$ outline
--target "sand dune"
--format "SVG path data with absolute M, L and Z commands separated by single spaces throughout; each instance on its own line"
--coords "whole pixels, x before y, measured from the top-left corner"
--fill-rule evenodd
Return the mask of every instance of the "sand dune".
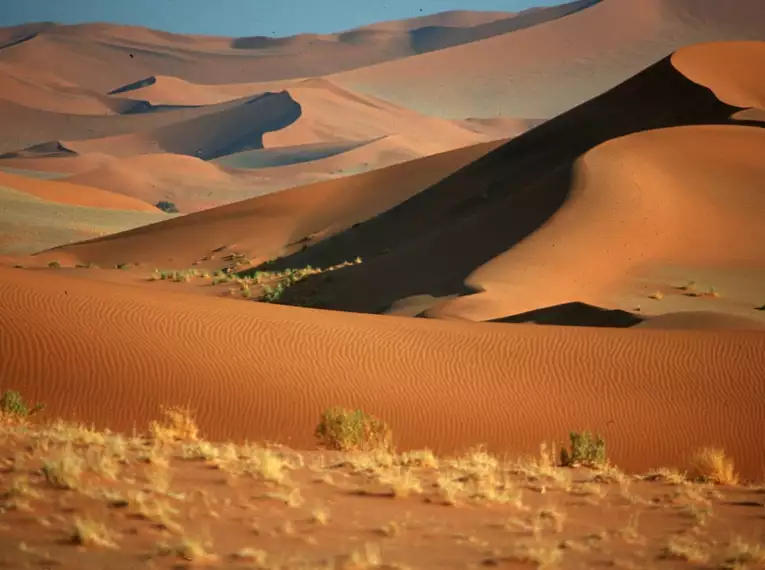
M 203 85 L 194 83 L 172 76 L 151 76 L 133 83 L 120 87 L 109 92 L 109 95 L 128 97 L 132 99 L 139 99 L 155 105 L 199 106 L 220 103 L 264 92 L 256 83 L 246 83 L 223 85 Z
M 762 198 L 749 188 L 764 176 L 759 156 L 764 131 L 753 127 L 711 126 L 655 131 L 667 127 L 709 123 L 736 124 L 729 118 L 736 109 L 719 101 L 710 90 L 683 77 L 668 57 L 609 92 L 531 130 L 390 211 L 357 228 L 279 262 L 287 266 L 319 265 L 360 255 L 366 262 L 334 275 L 330 284 L 317 279 L 303 287 L 319 290 L 326 308 L 379 313 L 401 298 L 426 294 L 436 297 L 467 293 L 466 277 L 496 257 L 509 253 L 470 278 L 474 288 L 499 287 L 508 305 L 492 307 L 491 295 L 476 295 L 447 302 L 443 310 L 433 309 L 432 315 L 488 319 L 576 300 L 600 306 L 617 272 L 664 255 L 674 256 L 718 238 L 712 223 L 719 209 L 722 231 L 728 226 L 731 232 L 720 243 L 742 245 L 741 254 L 711 244 L 708 261 L 750 264 L 760 260 L 761 226 L 753 217 Z M 674 217 L 690 212 L 702 217 L 681 223 L 674 234 Z M 731 200 L 718 206 L 720 192 L 731 191 Z M 653 149 L 654 144 L 676 163 L 676 168 Z M 703 190 L 696 200 L 692 186 L 698 182 Z M 706 141 L 707 148 L 693 146 L 693 139 Z M 580 196 L 585 196 L 582 211 L 576 207 Z M 300 286 L 291 289 L 297 297 L 303 293 Z M 621 229 L 618 219 L 632 224 Z M 672 240 L 667 245 L 650 240 Z M 691 250 L 689 259 L 699 259 Z
M 765 166 L 759 157 L 765 150 L 765 131 L 757 128 L 733 126 L 696 126 L 635 133 L 597 147 L 576 164 L 573 183 L 565 204 L 546 225 L 518 245 L 475 271 L 466 282 L 470 287 L 486 292 L 441 307 L 439 314 L 454 312 L 468 318 L 482 320 L 573 300 L 594 301 L 602 298 L 608 288 L 617 285 L 631 267 L 656 263 L 710 266 L 765 266 L 765 227 L 757 221 L 765 207 L 765 194 L 752 190 L 765 179 Z
M 0 135 L 0 160 L 22 156 L 33 156 L 42 157 L 46 154 L 26 152 L 25 148 L 51 144 L 55 141 L 70 143 L 125 134 L 132 134 L 159 129 L 169 125 L 200 118 L 206 115 L 220 113 L 242 105 L 238 100 L 200 107 L 169 109 L 158 112 L 131 113 L 108 116 L 84 115 L 74 115 L 29 108 L 0 98 L 0 114 L 6 127 Z
M 64 82 L 52 76 L 46 77 L 42 74 L 33 75 L 18 66 L 0 64 L 0 98 L 29 108 L 69 114 L 98 115 L 114 115 L 119 104 L 109 104 L 105 98 L 95 93 L 89 93 L 72 85 L 68 85 Z
M 81 87 L 105 93 L 152 76 L 171 76 L 195 83 L 215 84 L 278 80 L 318 76 L 409 56 L 429 49 L 438 49 L 560 17 L 579 6 L 575 3 L 570 7 L 555 7 L 517 15 L 520 21 L 514 22 L 513 14 L 494 13 L 487 16 L 470 12 L 454 12 L 420 21 L 416 19 L 382 26 L 370 26 L 334 34 L 305 34 L 285 38 L 255 37 L 233 38 L 180 35 L 134 27 L 103 24 L 62 25 L 43 25 L 6 32 L 8 46 L 0 52 L 0 61 L 22 65 L 29 69 L 56 69 L 59 76 Z
M 167 219 L 168 215 L 144 203 L 149 210 L 141 211 L 137 209 L 112 209 L 105 207 L 92 207 L 43 199 L 26 192 L 0 185 L 0 254 L 15 255 L 23 255 L 30 254 L 62 244 L 77 242 L 98 236 L 107 235 Z M 132 206 L 136 201 L 126 204 L 130 199 L 118 195 L 108 197 L 104 202 L 122 206 Z M 97 189 L 88 189 L 81 198 L 92 197 L 96 193 Z M 75 197 L 76 202 L 83 200 Z
M 0 172 L 0 185 L 46 200 L 58 203 L 91 207 L 117 209 L 150 212 L 157 212 L 157 208 L 143 201 L 128 197 L 84 184 L 76 184 L 71 181 L 49 180 L 34 179 L 29 177 Z
M 222 169 L 218 166 L 195 157 L 175 154 L 149 154 L 113 160 L 93 170 L 77 174 L 64 179 L 68 182 L 90 186 L 133 197 L 154 205 L 161 200 L 173 202 L 182 213 L 197 211 L 200 207 L 211 203 L 222 204 L 236 201 L 256 193 L 259 183 L 257 179 L 251 180 L 246 176 L 237 176 Z
M 624 331 L 439 322 L 398 317 L 344 314 L 214 299 L 93 282 L 49 272 L 43 280 L 33 271 L 0 269 L 1 352 L 17 356 L 0 361 L 0 378 L 33 399 L 43 400 L 59 413 L 126 430 L 156 416 L 159 402 L 186 402 L 198 409 L 201 427 L 210 438 L 275 439 L 300 448 L 312 445 L 312 429 L 321 410 L 336 403 L 355 405 L 389 419 L 402 448 L 429 446 L 437 452 L 454 451 L 482 441 L 493 451 L 536 452 L 540 441 L 566 437 L 569 429 L 598 428 L 609 443 L 609 457 L 628 470 L 681 463 L 695 448 L 713 441 L 730 453 L 745 476 L 760 477 L 765 466 L 765 455 L 756 441 L 764 412 L 762 371 L 765 366 L 762 332 Z
M 303 109 L 300 119 L 280 130 L 271 132 L 264 136 L 264 144 L 269 147 L 289 146 L 299 144 L 340 141 L 368 140 L 388 135 L 396 135 L 409 140 L 412 145 L 418 147 L 420 156 L 487 141 L 487 137 L 449 121 L 429 117 L 369 96 L 360 96 L 323 79 L 303 81 L 288 91 Z
M 695 311 L 673 313 L 652 317 L 636 325 L 641 328 L 662 329 L 696 329 L 719 330 L 723 329 L 734 330 L 765 330 L 765 324 L 756 320 L 707 311 Z
M 127 261 L 145 262 L 168 267 L 189 267 L 191 263 L 223 246 L 248 254 L 253 259 L 262 259 L 293 251 L 314 241 L 343 230 L 392 207 L 500 145 L 501 140 L 439 154 L 346 178 L 321 182 L 192 214 L 147 227 L 41 253 L 38 257 L 41 261 L 55 260 L 90 261 L 105 265 Z
M 237 101 L 236 105 L 223 109 L 218 112 L 198 116 L 188 120 L 171 124 L 150 131 L 65 143 L 79 152 L 105 152 L 113 156 L 120 157 L 154 153 L 170 153 L 194 156 L 207 160 L 248 149 L 263 147 L 263 135 L 268 131 L 282 129 L 299 118 L 301 111 L 300 107 L 287 92 L 277 93 L 267 93 Z
M 355 91 L 369 93 L 407 108 L 447 118 L 503 116 L 529 118 L 552 117 L 596 96 L 685 45 L 714 40 L 765 40 L 765 4 L 756 0 L 740 0 L 727 4 L 712 0 L 604 0 L 575 13 L 528 28 L 433 52 L 332 75 L 332 80 Z

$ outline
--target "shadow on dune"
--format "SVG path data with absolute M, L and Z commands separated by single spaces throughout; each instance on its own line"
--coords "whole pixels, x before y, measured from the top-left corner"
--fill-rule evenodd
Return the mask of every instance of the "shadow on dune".
M 573 302 L 542 308 L 524 313 L 492 320 L 486 322 L 509 323 L 531 323 L 543 325 L 576 326 L 620 328 L 627 328 L 642 323 L 645 319 L 627 311 L 607 309 L 579 302 Z
M 544 224 L 563 204 L 570 190 L 575 162 L 584 153 L 610 139 L 645 130 L 696 124 L 743 124 L 729 119 L 736 108 L 720 102 L 710 90 L 691 81 L 677 71 L 667 57 L 607 92 L 523 134 L 392 209 L 309 248 L 276 261 L 274 267 L 326 266 L 361 256 L 365 263 L 348 268 L 327 281 L 321 276 L 293 286 L 284 300 L 303 297 L 307 290 L 313 293 L 320 308 L 357 312 L 378 313 L 387 309 L 395 300 L 426 293 L 436 297 L 470 293 L 463 280 L 478 267 L 517 244 Z M 295 235 L 295 243 L 305 236 Z

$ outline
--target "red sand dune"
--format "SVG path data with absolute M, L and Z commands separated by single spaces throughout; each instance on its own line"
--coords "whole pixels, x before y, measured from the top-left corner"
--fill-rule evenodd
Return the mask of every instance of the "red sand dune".
M 365 141 L 393 134 L 407 138 L 420 149 L 420 156 L 486 141 L 488 136 L 449 121 L 427 117 L 368 96 L 358 96 L 323 80 L 311 80 L 283 86 L 288 90 L 248 97 L 230 103 L 217 112 L 134 134 L 65 142 L 66 146 L 81 153 L 97 151 L 122 156 L 162 152 L 191 155 L 208 159 L 255 148 L 274 148 L 304 144 L 349 141 Z
M 635 325 L 640 328 L 663 329 L 679 329 L 734 330 L 765 330 L 765 324 L 753 319 L 705 311 L 696 311 L 692 312 L 678 312 L 655 316 Z
M 227 172 L 218 166 L 195 157 L 173 154 L 149 154 L 120 159 L 115 159 L 95 169 L 68 177 L 64 181 L 90 186 L 133 197 L 152 204 L 165 200 L 173 202 L 182 213 L 196 210 L 199 203 L 209 199 L 221 202 L 230 202 L 237 199 L 241 189 L 257 187 L 257 182 L 248 182 L 246 177 L 238 177 Z
M 158 211 L 156 207 L 144 201 L 84 184 L 80 184 L 66 181 L 36 179 L 7 173 L 0 171 L 0 185 L 46 200 L 65 204 L 86 206 L 90 207 L 154 212 Z
M 671 260 L 751 267 L 765 263 L 763 225 L 757 221 L 765 196 L 753 191 L 765 178 L 762 156 L 765 130 L 734 125 L 730 118 L 735 109 L 719 101 L 709 90 L 686 79 L 666 58 L 609 92 L 514 139 L 488 155 L 368 223 L 280 262 L 294 267 L 361 256 L 366 262 L 337 274 L 329 284 L 319 280 L 303 286 L 319 290 L 326 308 L 368 312 L 383 312 L 396 300 L 425 293 L 436 297 L 466 292 L 465 279 L 474 291 L 489 288 L 494 292 L 451 300 L 429 314 L 483 320 L 572 301 L 597 304 L 628 268 Z M 751 71 L 763 65 L 752 58 Z M 301 285 L 289 290 L 301 295 Z
M 680 47 L 693 43 L 720 40 L 765 40 L 765 3 L 758 0 L 738 0 L 728 3 L 717 0 L 604 0 L 577 12 L 524 29 L 437 51 L 332 75 L 331 79 L 355 91 L 368 93 L 414 110 L 448 118 L 486 117 L 492 115 L 533 118 L 554 116 L 605 91 Z
M 760 219 L 765 207 L 765 193 L 753 190 L 765 181 L 765 131 L 758 128 L 734 126 L 693 126 L 642 132 L 611 141 L 587 153 L 576 165 L 573 183 L 563 207 L 545 225 L 521 243 L 475 271 L 466 281 L 469 287 L 486 292 L 447 303 L 436 314 L 456 313 L 465 318 L 484 320 L 575 300 L 596 302 L 632 268 L 656 263 L 710 266 L 765 266 L 765 228 Z
M 157 415 L 159 403 L 188 403 L 198 410 L 201 427 L 210 438 L 275 439 L 300 448 L 312 445 L 312 434 L 319 412 L 334 404 L 355 405 L 390 420 L 402 448 L 429 446 L 437 452 L 455 451 L 483 441 L 491 451 L 536 452 L 540 441 L 565 438 L 570 429 L 597 428 L 609 443 L 609 456 L 627 470 L 680 464 L 696 447 L 713 443 L 725 447 L 746 477 L 761 477 L 765 464 L 758 426 L 765 413 L 763 332 L 739 332 L 579 329 L 430 321 L 399 317 L 335 313 L 203 297 L 100 283 L 48 273 L 43 280 L 34 272 L 0 268 L 0 304 L 4 317 L 0 325 L 0 352 L 16 356 L 0 360 L 0 378 L 34 400 L 44 401 L 57 412 L 127 431 Z
M 221 246 L 228 246 L 253 258 L 270 257 L 279 252 L 287 252 L 300 248 L 294 244 L 310 235 L 331 235 L 388 209 L 500 145 L 501 140 L 448 152 L 337 180 L 330 180 L 187 215 L 183 217 L 90 241 L 54 249 L 39 255 L 40 260 L 82 260 L 105 264 L 121 263 L 130 260 L 146 262 L 161 266 L 185 267 Z

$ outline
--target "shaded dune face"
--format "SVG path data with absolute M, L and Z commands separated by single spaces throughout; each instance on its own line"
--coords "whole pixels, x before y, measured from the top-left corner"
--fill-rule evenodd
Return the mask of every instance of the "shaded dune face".
M 661 209 L 673 196 L 643 200 L 630 172 L 648 168 L 655 155 L 635 159 L 622 169 L 620 161 L 631 158 L 631 147 L 622 142 L 630 133 L 687 125 L 736 123 L 730 119 L 736 108 L 718 100 L 711 91 L 685 78 L 668 57 L 608 92 L 529 131 L 375 219 L 277 263 L 281 266 L 323 265 L 360 254 L 366 263 L 341 271 L 327 284 L 318 279 L 302 287 L 317 288 L 325 308 L 380 313 L 398 299 L 426 293 L 438 297 L 504 284 L 503 272 L 512 266 L 516 272 L 510 281 L 527 283 L 511 291 L 524 293 L 516 305 L 474 312 L 473 319 L 490 319 L 570 301 L 586 301 L 587 288 L 605 286 L 622 266 L 615 266 L 612 275 L 581 272 L 578 264 L 588 267 L 587 255 L 608 246 L 611 239 L 633 239 L 629 229 L 619 229 L 620 216 L 636 220 L 633 249 L 640 249 L 643 232 L 659 227 L 669 232 L 667 213 Z M 574 234 L 555 231 L 570 208 Z M 465 298 L 448 301 L 467 317 L 473 299 Z M 637 225 L 635 203 L 651 211 L 643 228 Z M 504 258 L 473 275 L 474 271 L 505 253 L 521 261 L 505 264 Z M 609 186 L 591 195 L 588 184 L 598 178 Z M 597 254 L 591 261 L 609 272 L 607 257 Z M 569 259 L 565 267 L 575 272 L 562 281 L 563 267 L 551 261 Z M 641 256 L 653 254 L 643 249 L 625 263 L 641 263 Z M 761 131 L 743 133 L 749 142 L 760 141 Z M 543 263 L 533 260 L 532 251 L 553 264 L 539 270 Z M 759 177 L 757 164 L 750 164 L 750 175 Z M 300 284 L 289 292 L 297 297 L 303 294 Z M 739 131 L 721 131 L 736 140 Z M 717 129 L 708 132 L 708 141 L 715 140 Z M 591 231 L 587 226 L 587 219 L 597 224 Z M 536 249 L 525 241 L 541 243 Z M 578 210 L 579 196 L 586 201 Z M 579 239 L 578 249 L 568 247 Z M 742 186 L 741 200 L 748 200 Z M 622 259 L 617 249 L 612 256 Z
M 150 291 L 130 285 L 105 284 L 55 273 L 41 280 L 32 272 L 0 268 L 0 352 L 15 356 L 0 360 L 0 380 L 66 417 L 75 417 L 127 431 L 157 416 L 159 403 L 188 404 L 198 411 L 201 430 L 212 439 L 279 441 L 300 448 L 313 446 L 313 429 L 321 411 L 332 405 L 359 406 L 390 421 L 401 449 L 427 447 L 444 454 L 484 442 L 492 452 L 536 453 L 540 441 L 560 440 L 571 429 L 598 429 L 609 443 L 609 456 L 623 468 L 640 470 L 677 463 L 700 446 L 713 442 L 726 448 L 746 478 L 761 476 L 765 460 L 756 427 L 765 413 L 762 394 L 765 363 L 762 332 L 626 330 L 456 323 L 398 317 L 336 313 L 208 298 L 167 291 Z

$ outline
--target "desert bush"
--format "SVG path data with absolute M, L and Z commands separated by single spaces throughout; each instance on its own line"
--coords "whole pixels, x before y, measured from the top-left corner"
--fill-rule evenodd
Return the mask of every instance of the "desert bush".
M 733 460 L 727 456 L 724 450 L 720 448 L 709 447 L 705 447 L 696 452 L 691 462 L 691 468 L 688 475 L 693 479 L 724 485 L 735 485 L 739 483 L 739 478 L 736 472 Z
M 571 431 L 570 434 L 570 449 L 561 448 L 560 457 L 560 461 L 563 466 L 580 466 L 595 467 L 604 465 L 606 462 L 606 454 L 605 443 L 599 435 L 591 433 L 587 431 L 580 433 Z
M 321 421 L 316 428 L 315 434 L 320 444 L 328 449 L 344 451 L 383 449 L 392 450 L 392 433 L 390 428 L 385 422 L 358 409 L 351 410 L 340 407 L 333 407 L 322 412 Z
M 167 213 L 179 213 L 178 209 L 174 203 L 167 201 L 159 201 L 154 206 L 162 210 Z
M 13 390 L 6 390 L 0 398 L 0 416 L 12 420 L 23 420 L 28 418 L 38 412 L 45 408 L 43 403 L 37 403 L 30 408 L 18 392 Z
M 149 431 L 152 439 L 159 441 L 197 441 L 199 438 L 199 430 L 194 417 L 189 407 L 171 406 L 161 408 L 165 422 L 154 421 L 150 422 Z
M 60 263 L 56 261 L 52 261 L 48 263 L 48 267 L 51 268 L 57 269 L 61 267 Z

